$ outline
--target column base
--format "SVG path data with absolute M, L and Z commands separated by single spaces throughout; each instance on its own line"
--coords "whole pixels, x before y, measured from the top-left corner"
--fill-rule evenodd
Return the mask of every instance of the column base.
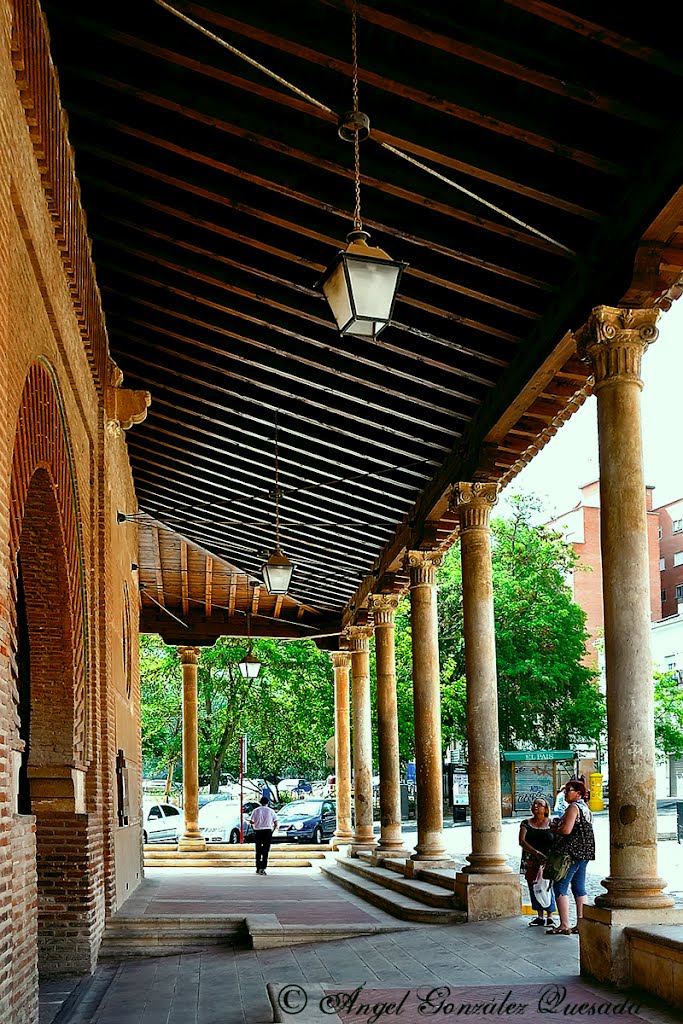
M 506 859 L 501 853 L 491 854 L 472 853 L 465 858 L 469 863 L 461 869 L 466 874 L 484 875 L 493 874 L 501 874 L 506 875 L 511 873 L 511 869 L 507 863 Z
M 635 985 L 631 949 L 626 929 L 632 927 L 646 927 L 650 925 L 683 925 L 683 910 L 670 907 L 650 910 L 634 909 L 613 909 L 600 906 L 586 905 L 580 927 L 580 973 L 602 982 L 608 982 L 621 987 Z M 644 978 L 638 977 L 636 983 L 652 992 L 656 989 L 644 984 Z M 658 971 L 662 971 L 662 963 L 660 959 Z
M 185 835 L 180 838 L 178 842 L 178 852 L 198 852 L 206 850 L 206 841 L 201 834 L 198 835 Z
M 372 855 L 371 862 L 373 866 L 381 866 L 381 862 L 390 859 L 403 859 L 408 860 L 410 857 L 410 851 L 402 845 L 387 847 L 383 847 L 380 840 L 379 844 L 375 849 Z
M 350 832 L 338 832 L 333 835 L 330 840 L 330 848 L 335 851 L 345 846 L 348 846 L 353 840 L 353 834 Z
M 667 885 L 665 880 L 658 877 L 643 878 L 631 877 L 615 877 L 609 876 L 600 883 L 608 890 L 607 894 L 602 894 L 596 897 L 595 905 L 605 908 L 617 910 L 656 910 L 674 907 L 674 900 L 662 891 Z
M 351 842 L 346 853 L 350 857 L 357 857 L 362 852 L 375 851 L 377 844 L 375 837 L 369 838 L 358 838 L 354 837 Z
M 404 870 L 404 877 L 409 878 L 417 877 L 421 871 L 430 870 L 443 870 L 455 872 L 457 866 L 455 861 L 447 855 L 443 854 L 438 859 L 434 858 L 427 859 L 421 858 L 417 859 L 414 855 L 406 860 Z
M 476 874 L 472 872 L 460 871 L 456 874 L 454 891 L 459 908 L 467 912 L 469 922 L 521 915 L 521 891 L 519 875 L 513 872 Z

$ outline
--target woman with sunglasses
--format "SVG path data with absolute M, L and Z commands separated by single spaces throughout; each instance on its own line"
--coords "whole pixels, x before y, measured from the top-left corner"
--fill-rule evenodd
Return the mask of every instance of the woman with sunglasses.
M 592 821 L 592 814 L 586 802 L 588 794 L 585 784 L 579 780 L 570 780 L 565 787 L 565 797 L 568 807 L 560 820 L 549 826 L 559 838 L 560 849 L 569 853 L 572 859 L 571 865 L 564 878 L 554 883 L 555 895 L 560 918 L 560 924 L 548 930 L 545 934 L 562 935 L 570 935 L 579 931 L 578 922 L 583 915 L 583 908 L 586 897 L 586 870 L 588 862 L 595 859 L 595 842 Z M 569 926 L 569 900 L 568 893 L 570 886 L 576 903 L 577 924 L 573 929 Z

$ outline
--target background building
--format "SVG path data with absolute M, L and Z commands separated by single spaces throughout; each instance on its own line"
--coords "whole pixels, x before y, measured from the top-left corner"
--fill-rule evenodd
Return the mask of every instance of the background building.
M 683 601 L 683 497 L 655 509 L 659 517 L 659 560 L 662 618 L 677 615 L 679 606 Z

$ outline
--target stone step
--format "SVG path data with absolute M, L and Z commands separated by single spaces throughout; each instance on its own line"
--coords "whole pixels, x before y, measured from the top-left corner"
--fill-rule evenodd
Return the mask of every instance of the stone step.
M 451 869 L 441 869 L 424 867 L 414 868 L 414 877 L 420 880 L 430 884 L 444 889 L 452 893 L 454 892 L 455 879 L 455 870 Z M 405 859 L 399 858 L 387 858 L 381 861 L 381 867 L 400 875 L 404 874 Z
M 453 889 L 449 892 L 441 886 L 435 885 L 420 878 L 406 878 L 401 874 L 382 866 L 373 866 L 356 859 L 346 858 L 347 862 L 337 861 L 343 868 L 361 876 L 371 882 L 375 882 L 383 887 L 403 894 L 429 906 L 450 910 L 458 910 Z
M 283 844 L 275 843 L 270 846 L 271 854 L 276 853 L 286 856 L 296 856 L 301 853 L 314 854 L 323 858 L 330 851 L 329 844 Z M 239 855 L 249 851 L 253 854 L 254 848 L 254 843 L 236 844 L 212 843 L 207 845 L 206 850 L 201 853 L 215 851 L 224 852 L 230 855 Z M 150 854 L 176 852 L 180 855 L 189 853 L 193 851 L 178 851 L 177 844 L 147 844 L 143 847 L 145 855 Z
M 180 917 L 166 916 L 162 917 L 120 918 L 113 917 L 108 921 L 99 953 L 99 961 L 116 961 L 134 958 L 171 955 L 199 950 L 207 946 L 221 946 L 233 948 L 244 948 L 248 946 L 248 936 L 244 915 L 210 915 L 199 917 Z
M 218 868 L 222 869 L 247 868 L 254 868 L 254 857 L 240 859 L 234 858 L 207 858 L 196 856 L 189 857 L 179 860 L 176 855 L 171 854 L 166 857 L 152 858 L 144 858 L 144 867 L 153 868 L 163 867 L 178 868 Z M 268 868 L 309 868 L 313 866 L 312 860 L 307 858 L 291 859 L 285 859 L 269 858 Z
M 328 864 L 321 866 L 321 872 L 324 876 L 345 888 L 361 898 L 400 919 L 419 923 L 458 924 L 466 922 L 467 916 L 464 912 L 428 906 L 418 900 L 387 888 L 382 884 L 368 879 L 343 867 L 338 862 L 334 865 Z

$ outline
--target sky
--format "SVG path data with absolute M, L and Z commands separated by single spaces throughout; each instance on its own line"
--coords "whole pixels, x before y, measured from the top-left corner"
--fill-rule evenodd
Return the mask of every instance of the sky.
M 683 417 L 683 299 L 674 303 L 670 311 L 662 314 L 658 322 L 659 337 L 643 356 L 641 375 L 644 383 L 642 395 L 642 417 L 645 475 L 645 483 L 654 487 L 654 508 L 683 496 Z M 507 515 L 507 499 L 518 494 L 534 494 L 544 505 L 544 521 L 572 508 L 579 502 L 579 487 L 599 478 L 596 399 L 592 395 L 546 446 L 503 492 L 499 504 L 499 514 Z

